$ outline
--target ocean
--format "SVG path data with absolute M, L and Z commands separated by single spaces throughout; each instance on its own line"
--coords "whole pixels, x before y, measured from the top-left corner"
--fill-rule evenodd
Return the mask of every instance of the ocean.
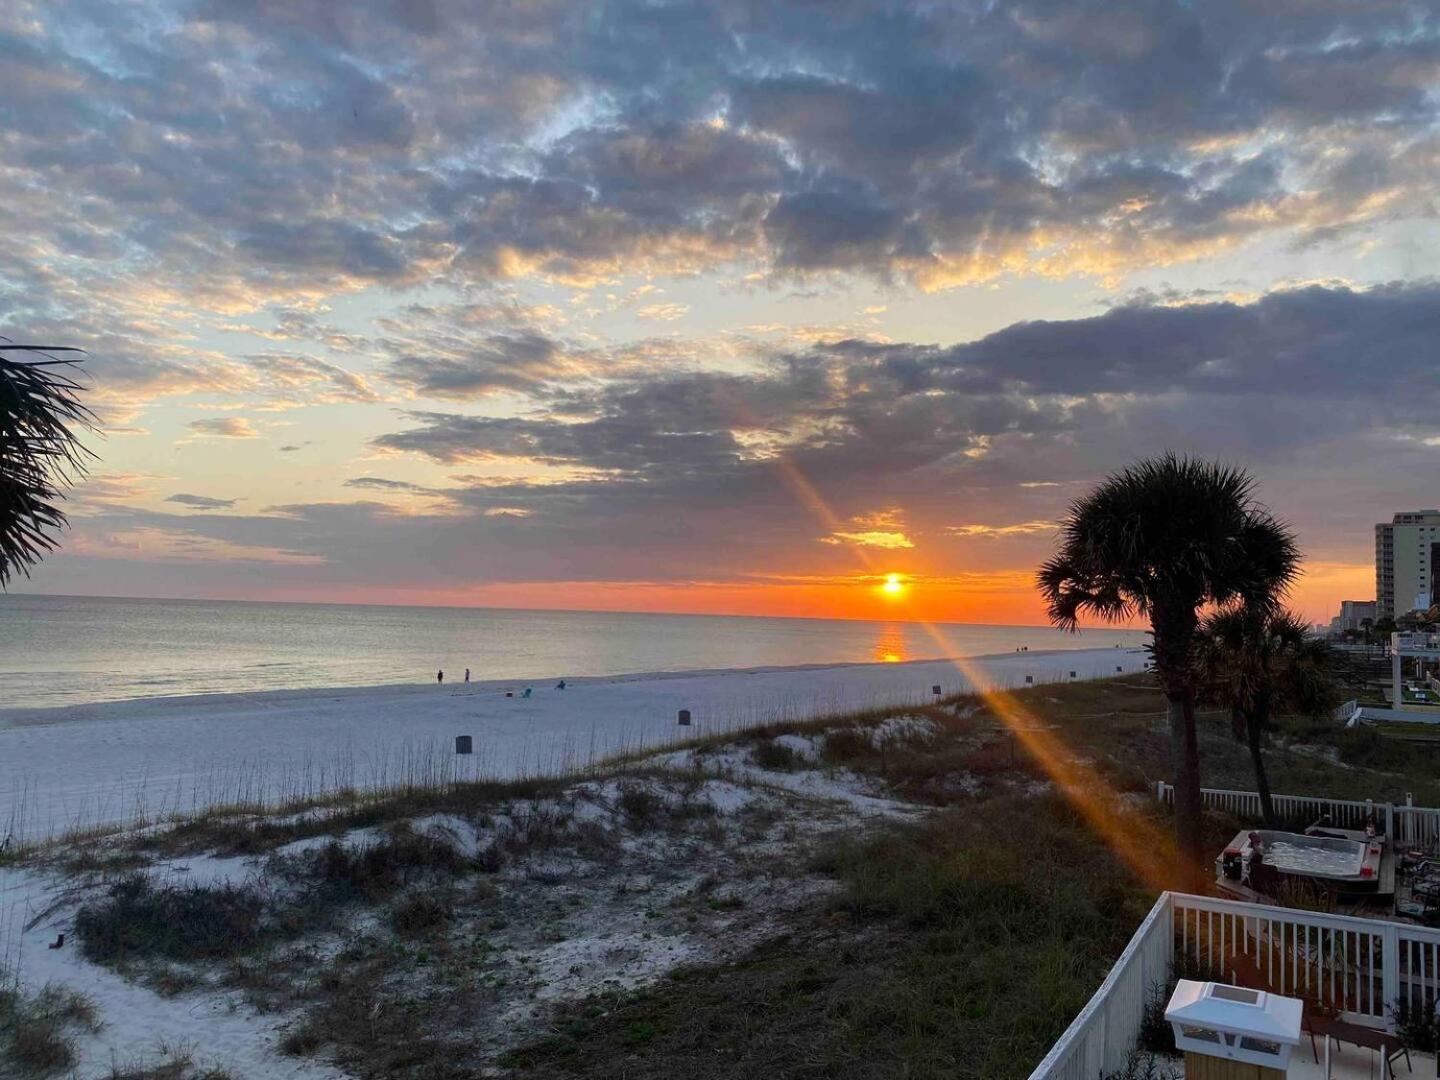
M 1144 644 L 1143 633 L 1125 630 L 1087 630 L 1076 636 L 1045 627 L 948 624 L 939 628 L 952 648 L 945 648 L 917 623 L 695 615 L 73 597 L 0 594 L 0 708 L 38 708 L 148 697 L 434 681 L 436 669 L 445 669 L 447 682 L 461 680 L 467 666 L 475 679 L 547 678 L 837 663 L 901 661 L 1008 653 L 1023 645 L 1034 651 Z

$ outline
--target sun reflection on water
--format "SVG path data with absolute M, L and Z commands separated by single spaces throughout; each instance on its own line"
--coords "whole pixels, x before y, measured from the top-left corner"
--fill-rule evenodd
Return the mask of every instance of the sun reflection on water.
M 894 623 L 887 623 L 882 628 L 874 646 L 873 655 L 876 662 L 899 663 L 908 659 L 905 634 L 901 625 Z

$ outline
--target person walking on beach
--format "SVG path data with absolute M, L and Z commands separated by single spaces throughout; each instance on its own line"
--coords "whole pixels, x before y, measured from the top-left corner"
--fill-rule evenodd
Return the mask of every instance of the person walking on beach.
M 443 669 L 437 671 L 437 683 L 443 685 L 444 678 L 444 674 Z
M 471 673 L 468 667 L 464 671 L 464 681 L 467 685 L 471 680 Z

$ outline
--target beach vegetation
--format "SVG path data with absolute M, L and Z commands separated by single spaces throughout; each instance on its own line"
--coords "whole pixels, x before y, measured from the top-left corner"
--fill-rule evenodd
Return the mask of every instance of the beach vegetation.
M 171 960 L 197 960 L 223 958 L 256 947 L 264 937 L 267 901 L 258 888 L 250 885 L 178 883 L 157 884 L 142 874 L 131 874 L 111 884 L 104 898 L 81 905 L 75 917 L 75 933 L 88 960 L 120 967 L 131 959 L 156 957 Z
M 238 1080 L 231 1072 L 217 1065 L 203 1065 L 197 1062 L 194 1050 L 186 1046 L 173 1047 L 167 1046 L 162 1048 L 161 1060 L 157 1062 L 135 1061 L 123 1064 L 113 1064 L 104 1080 Z
M 390 922 L 398 934 L 410 936 L 428 933 L 444 927 L 450 923 L 453 899 L 447 895 L 425 890 L 407 896 L 393 909 Z
M 666 807 L 666 800 L 648 785 L 633 781 L 621 781 L 618 786 L 617 805 L 627 820 L 634 825 L 644 828 L 654 825 L 660 818 Z
M 320 848 L 294 855 L 278 857 L 270 862 L 273 871 L 298 886 L 299 892 L 295 904 L 302 915 L 315 910 L 363 902 L 374 903 L 382 901 L 406 886 L 458 877 L 474 869 L 474 864 L 450 839 L 430 833 L 420 833 L 402 824 L 378 841 L 350 844 L 334 839 Z
M 0 981 L 0 1076 L 11 1072 L 19 1076 L 51 1076 L 69 1069 L 76 1061 L 74 1039 L 78 1033 L 98 1031 L 99 1022 L 94 1004 L 85 995 L 57 986 L 46 986 L 37 993 L 28 994 L 13 980 Z
M 895 823 L 866 836 L 840 835 L 823 844 L 811 865 L 837 882 L 819 917 L 722 968 L 681 970 L 657 985 L 631 994 L 606 994 L 564 1006 L 547 1036 L 510 1053 L 503 1061 L 520 1076 L 726 1077 L 741 1075 L 780 1075 L 853 1078 L 1011 1077 L 1024 1074 L 1080 1007 L 1145 910 L 1148 899 L 1062 799 L 1007 796 L 991 804 L 985 817 L 955 808 L 916 824 Z M 1024 816 L 1026 844 L 996 844 L 992 822 Z
M 772 771 L 787 772 L 792 771 L 802 764 L 802 759 L 792 747 L 768 738 L 756 743 L 751 752 L 751 759 L 757 768 Z

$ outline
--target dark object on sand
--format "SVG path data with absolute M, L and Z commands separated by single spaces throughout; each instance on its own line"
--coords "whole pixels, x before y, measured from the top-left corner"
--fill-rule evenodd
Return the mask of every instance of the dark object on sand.
M 62 948 L 65 942 L 65 933 L 59 933 L 56 940 L 47 947 L 53 951 Z

